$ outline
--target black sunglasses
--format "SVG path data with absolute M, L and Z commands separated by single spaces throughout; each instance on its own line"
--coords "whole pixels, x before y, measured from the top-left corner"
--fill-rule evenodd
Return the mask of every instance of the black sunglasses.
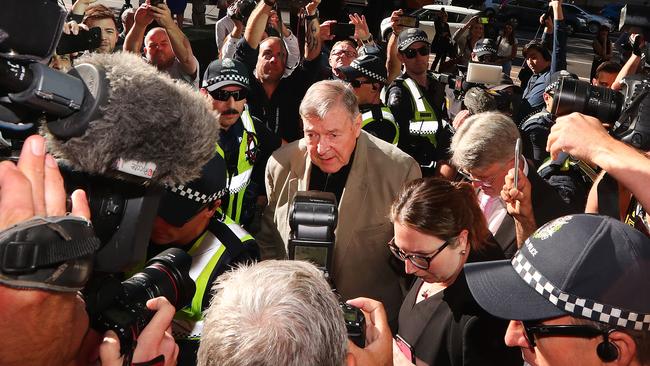
M 448 246 L 453 240 L 448 240 L 443 243 L 432 255 L 428 256 L 423 256 L 411 254 L 407 254 L 402 251 L 394 242 L 395 238 L 392 238 L 388 245 L 391 252 L 394 256 L 402 261 L 408 260 L 416 267 L 423 270 L 427 270 L 430 266 L 430 262 Z
M 375 82 L 371 81 L 364 81 L 353 79 L 355 80 L 349 80 L 348 83 L 354 88 L 360 88 L 362 85 L 367 84 L 372 84 Z
M 428 55 L 430 52 L 429 46 L 423 46 L 421 47 L 416 49 L 410 48 L 412 49 L 407 49 L 401 52 L 405 55 L 406 58 L 410 59 L 414 58 L 418 54 L 422 56 Z
M 247 97 L 247 93 L 246 89 L 242 89 L 235 91 L 229 91 L 218 89 L 209 93 L 213 99 L 220 101 L 228 101 L 231 95 L 235 101 L 241 101 Z
M 587 325 L 545 325 L 537 322 L 525 321 L 521 321 L 525 331 L 526 339 L 530 348 L 536 347 L 535 339 L 535 335 L 542 336 L 567 336 L 587 338 L 593 338 L 599 336 L 607 336 L 611 330 L 603 330 Z

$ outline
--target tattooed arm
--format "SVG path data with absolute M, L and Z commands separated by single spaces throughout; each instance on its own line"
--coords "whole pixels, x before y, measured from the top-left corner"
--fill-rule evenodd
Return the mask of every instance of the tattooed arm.
M 305 60 L 309 61 L 313 60 L 319 56 L 321 51 L 322 43 L 320 36 L 320 24 L 318 19 L 316 16 L 314 19 L 306 20 L 305 45 Z M 321 0 L 312 0 L 305 8 L 308 17 L 313 16 L 317 13 L 317 8 Z

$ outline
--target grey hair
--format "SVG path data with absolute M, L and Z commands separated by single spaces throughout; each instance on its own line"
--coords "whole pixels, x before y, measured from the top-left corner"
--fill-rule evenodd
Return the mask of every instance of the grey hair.
M 456 132 L 452 139 L 450 150 L 452 154 L 451 161 L 453 165 L 460 169 L 467 170 L 482 168 L 495 163 L 503 163 L 513 158 L 516 141 L 520 136 L 518 129 L 512 119 L 502 113 L 494 112 L 486 112 L 469 117 Z
M 347 353 L 347 333 L 342 312 L 335 296 L 319 270 L 312 264 L 300 261 L 278 260 L 269 260 L 253 264 L 243 265 L 232 271 L 223 274 L 213 288 L 214 296 L 209 307 L 205 313 L 204 326 L 198 354 L 198 366 L 220 365 L 225 366 L 260 366 L 293 365 L 340 366 L 345 364 Z
M 322 120 L 328 112 L 337 106 L 343 107 L 349 114 L 353 121 L 359 114 L 359 110 L 357 98 L 349 84 L 339 80 L 325 80 L 313 84 L 307 91 L 301 102 L 299 109 L 300 116 L 304 119 L 307 118 L 317 118 Z

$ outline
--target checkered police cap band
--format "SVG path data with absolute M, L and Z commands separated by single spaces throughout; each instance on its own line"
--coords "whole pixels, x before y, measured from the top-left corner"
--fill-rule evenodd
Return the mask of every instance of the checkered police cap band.
M 551 92 L 555 91 L 559 88 L 560 80 L 557 80 L 557 81 L 550 83 L 545 87 L 544 92 L 548 93 Z
M 354 61 L 353 61 L 350 66 L 355 69 L 372 79 L 378 81 L 382 83 L 387 83 L 387 79 L 384 77 L 372 71 L 362 67 L 358 62 Z
M 411 44 L 420 41 L 428 43 L 429 42 L 427 36 L 423 36 L 419 35 L 421 36 L 417 36 L 409 37 L 407 38 L 398 45 L 398 47 L 400 50 L 407 47 Z
M 484 52 L 488 52 L 496 55 L 497 51 L 495 48 L 488 44 L 489 45 L 482 45 L 472 51 L 477 54 Z
M 221 190 L 210 195 L 204 194 L 198 191 L 183 185 L 179 185 L 177 186 L 173 186 L 170 191 L 188 200 L 198 202 L 196 203 L 205 204 L 211 203 L 224 196 L 227 191 L 227 187 Z
M 636 330 L 650 330 L 650 314 L 642 314 L 633 312 L 597 302 L 593 300 L 583 298 L 564 292 L 548 280 L 539 272 L 532 265 L 520 251 L 511 261 L 511 263 L 514 269 L 525 282 L 537 292 L 557 307 L 562 310 L 577 316 L 584 317 L 596 321 L 609 324 L 613 326 Z
M 234 82 L 245 86 L 249 85 L 249 80 L 248 76 L 246 76 L 234 73 L 229 73 L 225 74 L 222 74 L 218 76 L 204 80 L 203 85 L 208 91 L 213 91 L 227 84 L 227 82 Z

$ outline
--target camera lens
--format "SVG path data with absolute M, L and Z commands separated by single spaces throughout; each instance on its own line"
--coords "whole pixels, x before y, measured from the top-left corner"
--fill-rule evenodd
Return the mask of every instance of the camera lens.
M 196 289 L 195 284 L 189 275 L 192 259 L 187 253 L 180 249 L 176 248 L 170 248 L 153 258 L 147 263 L 147 267 L 122 283 L 124 288 L 126 297 L 129 302 L 142 302 L 155 297 L 164 296 L 179 310 L 190 303 Z
M 569 78 L 562 78 L 560 84 L 559 89 L 554 98 L 552 111 L 556 116 L 561 116 L 576 112 L 582 113 L 596 118 L 605 123 L 613 123 L 618 119 L 624 102 L 624 95 L 611 89 L 597 86 L 593 86 L 587 82 Z

